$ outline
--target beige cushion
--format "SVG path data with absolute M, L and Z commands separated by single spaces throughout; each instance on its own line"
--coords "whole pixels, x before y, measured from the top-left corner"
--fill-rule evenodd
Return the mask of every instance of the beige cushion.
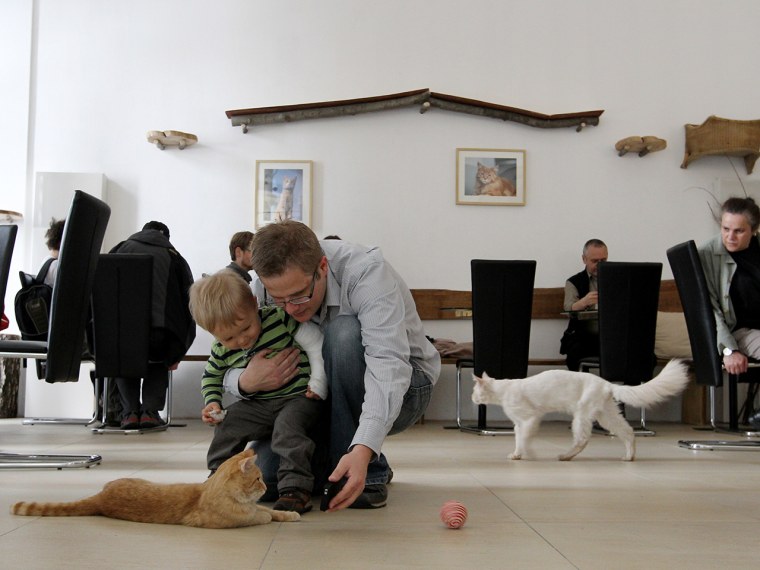
M 684 358 L 690 358 L 692 357 L 690 344 L 685 319 L 682 312 L 658 312 L 657 317 L 655 348 L 655 354 L 658 358 L 667 359 L 679 357 Z

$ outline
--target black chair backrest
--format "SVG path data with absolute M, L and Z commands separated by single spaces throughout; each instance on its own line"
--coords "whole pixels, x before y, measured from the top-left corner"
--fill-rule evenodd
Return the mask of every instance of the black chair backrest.
M 706 280 L 695 242 L 691 240 L 671 247 L 667 251 L 667 255 L 677 287 L 684 312 L 692 352 L 693 364 L 697 383 L 702 385 L 721 386 L 723 381 L 722 362 L 717 349 L 717 336 L 715 320 Z
M 533 296 L 536 262 L 531 260 L 475 260 L 471 261 L 473 323 L 473 351 L 474 371 L 479 377 L 484 371 L 490 376 L 496 378 L 523 378 L 527 376 Z
M 607 381 L 636 385 L 651 379 L 656 361 L 654 351 L 657 314 L 662 267 L 662 263 L 626 262 L 603 262 L 598 266 L 599 307 L 600 375 Z
M 95 369 L 96 377 L 115 377 L 140 378 L 146 375 L 149 356 L 149 341 L 151 320 L 153 256 L 146 254 L 100 254 L 92 296 Z
M 65 222 L 60 251 L 57 275 L 53 289 L 49 330 L 47 360 L 45 380 L 50 383 L 77 381 L 83 352 L 85 327 L 89 314 L 90 299 L 98 260 L 111 208 L 102 201 L 84 192 L 76 190 Z
M 17 225 L 0 225 L 0 313 L 4 313 L 4 302 L 10 270 L 11 261 L 15 243 L 18 227 Z

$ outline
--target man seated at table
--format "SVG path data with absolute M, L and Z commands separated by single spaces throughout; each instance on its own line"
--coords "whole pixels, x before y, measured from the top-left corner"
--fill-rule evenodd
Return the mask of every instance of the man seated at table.
M 608 259 L 608 252 L 606 244 L 598 239 L 590 239 L 585 243 L 582 253 L 582 260 L 585 266 L 583 270 L 567 279 L 565 286 L 564 311 L 579 311 L 596 310 L 598 301 L 598 285 L 597 280 L 598 264 Z M 561 340 L 560 353 L 566 356 L 566 364 L 569 370 L 579 371 L 580 367 L 580 360 L 587 357 L 599 356 L 598 319 L 581 319 L 576 316 L 571 316 L 568 325 Z

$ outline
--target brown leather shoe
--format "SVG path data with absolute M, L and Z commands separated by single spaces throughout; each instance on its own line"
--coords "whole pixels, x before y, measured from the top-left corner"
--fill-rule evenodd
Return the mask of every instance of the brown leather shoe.
M 279 498 L 273 506 L 273 510 L 284 511 L 293 511 L 302 514 L 312 510 L 311 498 L 311 494 L 307 491 L 295 488 L 291 488 L 281 492 Z

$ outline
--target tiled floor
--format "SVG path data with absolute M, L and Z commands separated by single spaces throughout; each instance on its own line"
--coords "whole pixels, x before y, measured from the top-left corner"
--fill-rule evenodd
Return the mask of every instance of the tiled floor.
M 0 420 L 0 450 L 9 452 L 100 453 L 103 464 L 86 470 L 0 470 L 0 557 L 2 568 L 299 568 L 417 568 L 664 569 L 751 568 L 760 562 L 760 453 L 747 451 L 690 451 L 677 446 L 678 438 L 711 439 L 713 434 L 674 424 L 655 424 L 657 437 L 638 438 L 638 460 L 632 463 L 619 461 L 623 448 L 616 438 L 595 435 L 586 450 L 572 462 L 558 462 L 554 458 L 571 443 L 567 422 L 545 423 L 536 443 L 536 459 L 516 462 L 505 459 L 513 443 L 511 436 L 486 437 L 442 429 L 440 422 L 421 425 L 388 440 L 385 448 L 395 472 L 387 508 L 375 511 L 346 511 L 328 514 L 314 510 L 297 523 L 280 523 L 234 530 L 211 530 L 133 523 L 96 517 L 66 518 L 15 517 L 7 509 L 16 500 L 72 500 L 94 493 L 107 481 L 129 475 L 162 482 L 204 481 L 206 474 L 204 457 L 212 432 L 197 421 L 159 433 L 136 436 L 91 434 L 82 426 L 22 426 L 19 420 Z M 438 519 L 439 506 L 448 499 L 458 499 L 469 508 L 469 520 L 461 530 L 448 530 Z

